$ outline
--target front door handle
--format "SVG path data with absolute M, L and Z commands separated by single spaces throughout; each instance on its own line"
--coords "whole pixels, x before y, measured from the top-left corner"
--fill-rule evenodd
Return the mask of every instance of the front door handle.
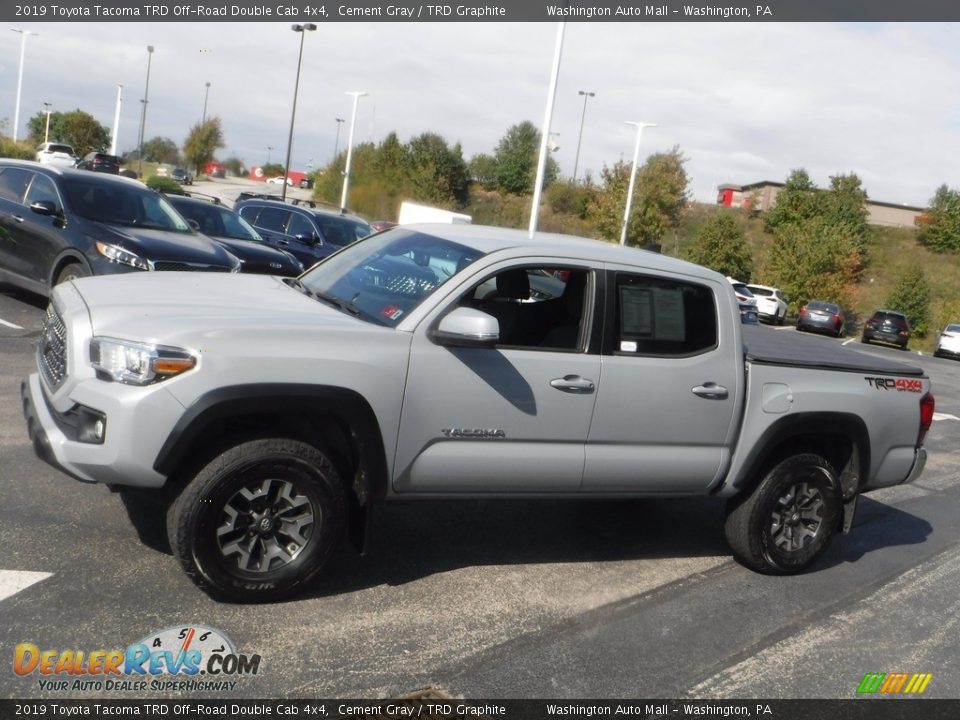
M 726 399 L 728 396 L 728 389 L 713 382 L 707 382 L 702 385 L 692 388 L 692 392 L 697 396 L 712 399 Z
M 594 382 L 578 375 L 567 375 L 561 378 L 557 378 L 550 381 L 550 385 L 554 388 L 565 392 L 585 394 L 594 392 L 595 387 Z
M 16 222 L 18 223 L 22 223 L 25 221 L 23 216 L 22 216 L 15 214 L 11 214 L 11 218 Z

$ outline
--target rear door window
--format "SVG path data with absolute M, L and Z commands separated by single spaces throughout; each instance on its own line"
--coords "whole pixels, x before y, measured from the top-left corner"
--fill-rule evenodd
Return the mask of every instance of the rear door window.
M 0 197 L 19 203 L 23 202 L 24 197 L 27 187 L 33 173 L 23 168 L 11 167 L 0 168 Z
M 258 227 L 271 231 L 284 234 L 286 225 L 290 215 L 290 212 L 281 208 L 265 207 L 260 210 L 260 212 L 254 224 Z

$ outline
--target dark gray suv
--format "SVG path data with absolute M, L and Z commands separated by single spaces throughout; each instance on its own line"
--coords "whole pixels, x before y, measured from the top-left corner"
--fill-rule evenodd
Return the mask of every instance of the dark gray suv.
M 234 272 L 240 269 L 239 259 L 208 238 L 194 231 L 165 198 L 136 181 L 103 173 L 93 173 L 16 160 L 0 160 L 0 280 L 46 296 L 54 285 L 78 277 L 136 271 L 172 270 Z
M 293 255 L 307 268 L 345 246 L 374 232 L 370 225 L 359 217 L 335 211 L 300 205 L 294 205 L 277 200 L 252 199 L 237 202 L 233 208 L 262 235 L 267 241 L 280 247 Z

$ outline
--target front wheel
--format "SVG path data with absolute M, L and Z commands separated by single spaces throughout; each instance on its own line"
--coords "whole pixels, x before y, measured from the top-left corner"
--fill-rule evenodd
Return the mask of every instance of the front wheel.
M 767 574 L 791 574 L 801 572 L 815 562 L 827 547 L 838 526 L 841 503 L 837 490 L 835 471 L 827 460 L 815 453 L 803 453 L 786 458 L 773 467 L 751 493 L 732 501 L 726 518 L 725 533 L 736 560 L 750 569 Z
M 343 535 L 346 506 L 343 486 L 335 468 L 325 454 L 310 444 L 286 438 L 265 438 L 243 442 L 221 453 L 198 471 L 170 507 L 167 518 L 167 533 L 173 553 L 190 577 L 201 588 L 222 599 L 241 602 L 275 601 L 301 591 L 320 571 Z

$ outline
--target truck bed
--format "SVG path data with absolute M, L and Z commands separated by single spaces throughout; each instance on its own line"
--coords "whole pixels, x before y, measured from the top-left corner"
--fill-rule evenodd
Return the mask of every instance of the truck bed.
M 787 330 L 779 331 L 769 327 L 744 325 L 743 334 L 746 357 L 752 363 L 770 364 L 827 369 L 850 372 L 864 372 L 888 375 L 900 375 L 921 376 L 925 373 L 921 368 L 868 354 L 846 347 L 832 339 Z

